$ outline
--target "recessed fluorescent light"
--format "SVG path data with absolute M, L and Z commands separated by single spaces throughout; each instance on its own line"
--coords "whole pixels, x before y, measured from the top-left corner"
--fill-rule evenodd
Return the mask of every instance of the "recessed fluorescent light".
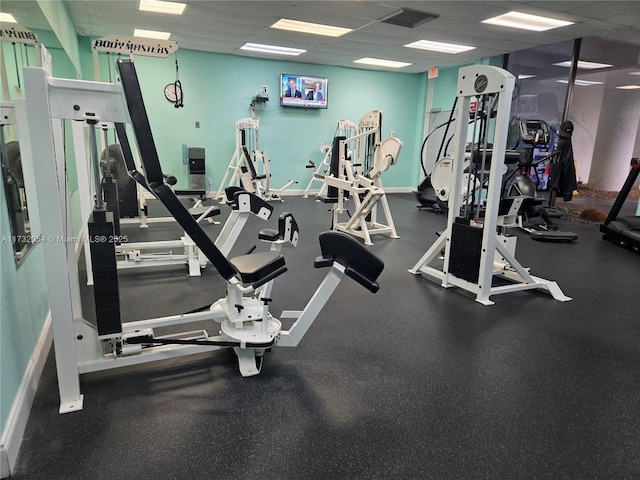
M 279 29 L 298 32 L 333 37 L 339 37 L 352 31 L 352 29 L 321 24 L 292 20 L 283 18 L 272 25 L 271 28 Z
M 536 77 L 536 75 L 530 74 L 519 74 L 517 78 L 521 80 L 525 79 L 532 78 Z
M 354 61 L 354 63 L 385 67 L 396 68 L 402 68 L 408 66 L 413 64 L 411 63 L 402 62 L 396 61 L 388 60 L 373 58 L 365 57 Z
M 614 88 L 626 90 L 636 89 L 640 89 L 640 85 L 635 85 L 625 85 L 616 87 Z
M 148 30 L 140 29 L 134 29 L 134 36 L 139 37 L 158 39 L 164 40 L 168 40 L 171 34 L 170 32 L 165 32 Z
M 475 47 L 471 46 L 462 45 L 439 42 L 424 40 L 420 40 L 403 46 L 407 47 L 426 50 L 444 53 L 450 53 L 454 54 L 475 49 Z
M 0 22 L 11 23 L 17 23 L 16 19 L 9 13 L 0 12 Z
M 577 65 L 579 69 L 593 69 L 608 68 L 614 66 L 610 64 L 584 61 L 579 60 Z M 567 60 L 559 63 L 555 63 L 552 65 L 563 67 L 571 67 L 571 61 Z
M 548 30 L 573 24 L 574 22 L 560 20 L 553 18 L 534 15 L 513 11 L 511 12 L 482 21 L 481 23 L 496 25 L 513 28 L 523 29 L 540 32 Z
M 635 71 L 637 72 L 630 72 L 631 75 L 636 75 L 640 76 L 640 71 Z
M 187 5 L 183 3 L 172 2 L 168 1 L 152 0 L 140 0 L 139 7 L 139 11 L 146 11 L 160 13 L 179 15 L 182 15 Z
M 277 46 L 260 44 L 252 43 L 247 43 L 240 48 L 243 50 L 254 51 L 259 52 L 286 55 L 296 56 L 302 53 L 306 52 L 306 50 L 286 47 Z
M 575 85 L 582 86 L 599 85 L 603 83 L 604 82 L 596 81 L 592 81 L 576 79 L 575 81 Z M 557 80 L 558 83 L 563 83 L 568 84 L 568 80 Z

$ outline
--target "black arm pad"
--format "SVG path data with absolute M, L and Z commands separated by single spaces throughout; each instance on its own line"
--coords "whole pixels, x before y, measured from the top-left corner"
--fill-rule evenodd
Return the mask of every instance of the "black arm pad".
M 384 264 L 382 260 L 372 253 L 364 246 L 356 240 L 348 235 L 340 232 L 329 231 L 321 233 L 319 240 L 321 248 L 322 256 L 316 259 L 315 266 L 320 267 L 328 266 L 336 262 L 344 266 L 346 274 L 374 293 L 379 289 L 379 285 L 375 282 L 384 269 Z
M 348 266 L 345 270 L 345 274 L 356 281 L 358 283 L 366 288 L 373 293 L 376 293 L 380 287 L 378 283 L 374 281 L 363 275 L 359 272 Z

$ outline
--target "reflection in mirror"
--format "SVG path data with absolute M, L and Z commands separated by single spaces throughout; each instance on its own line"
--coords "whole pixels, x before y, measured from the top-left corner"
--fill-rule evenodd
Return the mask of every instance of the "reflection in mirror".
M 33 245 L 28 211 L 19 142 L 15 140 L 5 141 L 5 128 L 3 125 L 0 129 L 0 151 L 2 175 L 11 231 L 11 240 L 13 244 L 15 261 L 18 265 Z

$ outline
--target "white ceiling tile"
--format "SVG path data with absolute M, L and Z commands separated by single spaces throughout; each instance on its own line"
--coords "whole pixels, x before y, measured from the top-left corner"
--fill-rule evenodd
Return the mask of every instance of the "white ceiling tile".
M 571 0 L 549 1 L 454 1 L 450 0 L 428 1 L 365 0 L 355 1 L 243 1 L 217 1 L 189 0 L 185 15 L 179 17 L 137 11 L 138 0 L 119 0 L 115 9 L 113 0 L 74 0 L 64 2 L 78 33 L 100 36 L 114 33 L 131 35 L 135 27 L 170 31 L 183 48 L 251 56 L 261 55 L 238 50 L 247 41 L 304 47 L 309 52 L 290 60 L 324 64 L 354 66 L 351 61 L 362 56 L 395 56 L 415 64 L 402 71 L 411 72 L 424 71 L 435 62 L 440 66 L 455 65 L 487 56 L 594 35 L 602 35 L 618 38 L 615 33 L 621 29 L 620 39 L 632 41 L 640 23 L 640 1 L 575 1 Z M 511 10 L 515 10 L 574 20 L 577 24 L 543 33 L 533 33 L 484 25 L 480 21 Z M 337 39 L 272 30 L 268 27 L 282 17 L 354 28 L 354 32 Z M 36 0 L 2 0 L 3 10 L 14 11 L 25 19 L 22 23 L 27 28 L 48 28 L 45 18 Z M 420 39 L 424 39 L 474 45 L 479 48 L 463 54 L 445 55 L 417 52 L 401 45 Z M 439 18 L 412 29 L 382 23 L 378 20 L 402 8 L 409 8 L 438 15 Z
M 367 1 L 340 1 L 340 15 L 358 17 L 364 19 L 375 20 L 383 18 L 399 10 L 398 6 L 390 5 L 391 1 L 385 4 Z M 306 1 L 301 5 L 306 9 L 319 12 L 326 12 L 334 15 L 337 7 L 330 1 Z
M 579 6 L 570 10 L 582 16 L 597 19 L 607 19 L 614 16 L 640 11 L 640 2 L 636 1 L 602 1 L 596 2 L 586 5 Z

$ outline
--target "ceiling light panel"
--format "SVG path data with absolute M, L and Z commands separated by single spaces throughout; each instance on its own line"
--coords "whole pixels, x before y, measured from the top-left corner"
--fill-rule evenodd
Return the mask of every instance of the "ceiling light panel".
M 339 37 L 352 31 L 352 29 L 328 25 L 293 20 L 282 18 L 271 26 L 271 28 L 292 31 L 303 33 L 332 37 Z
M 636 89 L 640 89 L 640 85 L 636 85 L 634 84 L 632 85 L 626 85 L 615 87 L 617 89 L 629 90 Z
M 0 12 L 0 22 L 7 23 L 17 23 L 16 19 L 10 13 Z
M 444 53 L 449 53 L 454 54 L 463 52 L 475 49 L 477 47 L 469 46 L 424 40 L 420 40 L 409 44 L 403 45 L 406 47 L 426 50 Z
M 247 43 L 241 47 L 242 50 L 253 51 L 257 52 L 283 55 L 296 56 L 306 52 L 306 50 L 293 48 L 270 45 L 251 43 Z
M 609 68 L 614 65 L 609 64 L 594 62 L 585 61 L 579 60 L 577 66 L 579 69 L 583 69 L 587 70 L 594 69 Z M 567 67 L 567 68 L 571 67 L 571 61 L 567 60 L 559 63 L 555 63 L 552 65 L 563 67 Z
M 165 32 L 149 30 L 139 29 L 134 29 L 134 36 L 139 37 L 150 38 L 164 40 L 169 40 L 171 33 L 169 32 Z
M 139 5 L 139 11 L 145 11 L 159 13 L 178 15 L 182 15 L 187 5 L 183 3 L 155 0 L 140 0 Z
M 403 62 L 381 59 L 366 57 L 353 61 L 355 63 L 376 66 L 388 67 L 393 68 L 401 68 L 412 65 L 412 63 Z
M 482 21 L 481 23 L 489 24 L 507 27 L 540 32 L 573 24 L 574 22 L 561 20 L 549 17 L 545 17 L 513 11 L 508 13 Z
M 519 74 L 517 78 L 520 80 L 522 80 L 536 77 L 536 75 L 530 74 Z
M 635 71 L 637 72 L 630 72 L 631 75 L 636 75 L 640 76 L 640 71 Z

